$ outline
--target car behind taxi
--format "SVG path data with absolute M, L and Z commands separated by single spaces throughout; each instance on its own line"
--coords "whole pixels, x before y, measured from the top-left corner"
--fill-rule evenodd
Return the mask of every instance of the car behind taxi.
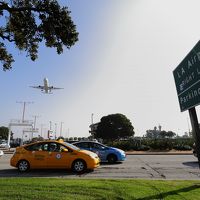
M 90 141 L 80 141 L 78 142 L 73 143 L 73 144 L 81 149 L 83 149 L 91 151 L 97 154 L 102 162 L 106 162 L 113 163 L 124 161 L 126 158 L 126 154 L 123 150 L 116 148 L 107 146 L 102 144 L 98 142 Z
M 10 165 L 17 168 L 20 172 L 24 172 L 30 169 L 71 169 L 75 172 L 82 172 L 87 169 L 92 170 L 99 166 L 100 161 L 98 156 L 94 153 L 86 150 L 81 150 L 77 147 L 71 144 L 60 141 L 50 140 L 46 140 L 48 141 L 43 141 L 30 144 L 19 147 L 17 147 L 15 152 L 10 161 Z

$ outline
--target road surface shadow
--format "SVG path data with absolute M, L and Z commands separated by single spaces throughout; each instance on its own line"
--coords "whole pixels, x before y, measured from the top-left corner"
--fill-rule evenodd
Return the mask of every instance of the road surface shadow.
M 122 164 L 122 162 L 111 163 L 105 162 L 101 162 L 101 165 L 112 165 L 110 166 Z
M 199 164 L 198 161 L 194 161 L 190 162 L 183 162 L 182 164 L 187 166 L 195 168 L 199 168 Z
M 93 172 L 92 170 L 88 170 L 82 173 L 75 173 L 69 170 L 61 169 L 34 169 L 30 170 L 27 172 L 20 172 L 16 169 L 6 169 L 4 170 L 0 170 L 0 178 L 5 177 L 62 177 L 60 178 L 64 177 L 67 178 L 67 177 L 71 178 L 84 176 L 88 174 Z

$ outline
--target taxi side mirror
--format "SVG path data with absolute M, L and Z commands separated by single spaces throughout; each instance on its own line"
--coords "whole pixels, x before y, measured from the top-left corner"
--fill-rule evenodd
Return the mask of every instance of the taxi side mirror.
M 63 151 L 61 152 L 68 152 L 68 149 L 66 148 L 61 150 Z

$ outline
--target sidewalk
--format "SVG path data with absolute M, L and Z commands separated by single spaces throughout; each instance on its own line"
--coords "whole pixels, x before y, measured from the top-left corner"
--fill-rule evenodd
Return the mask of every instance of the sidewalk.
M 13 154 L 15 150 L 15 148 L 5 149 L 7 148 L 0 148 L 0 151 L 1 149 L 4 153 L 5 154 Z

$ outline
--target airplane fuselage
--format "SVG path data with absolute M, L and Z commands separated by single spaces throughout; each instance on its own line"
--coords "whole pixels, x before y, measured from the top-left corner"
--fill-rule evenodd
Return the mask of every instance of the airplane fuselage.
M 50 92 L 49 87 L 49 83 L 47 78 L 44 78 L 44 89 L 45 93 L 49 93 Z

